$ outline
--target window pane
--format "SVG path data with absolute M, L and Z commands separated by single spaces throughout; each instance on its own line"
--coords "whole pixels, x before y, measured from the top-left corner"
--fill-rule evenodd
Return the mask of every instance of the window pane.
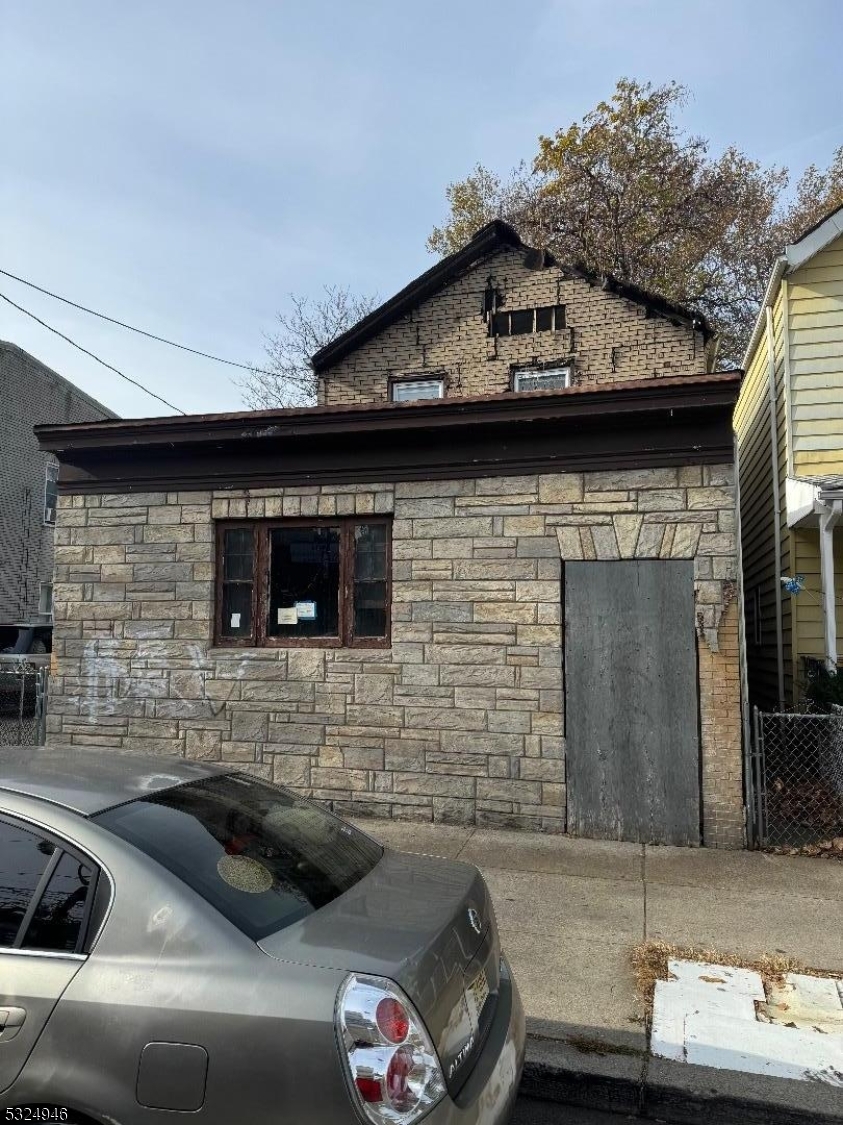
M 425 399 L 435 399 L 443 397 L 443 380 L 437 379 L 435 380 L 410 380 L 402 382 L 393 383 L 391 387 L 392 401 L 398 402 Z
M 566 312 L 565 305 L 555 305 L 555 330 L 560 331 L 564 329 L 566 324 Z
M 105 812 L 95 818 L 101 825 L 141 850 L 188 885 L 254 941 L 280 930 L 333 901 L 363 878 L 380 859 L 383 849 L 357 830 L 287 792 L 253 778 L 235 775 L 215 777 L 170 789 L 156 796 L 137 800 Z
M 536 332 L 549 331 L 553 329 L 553 306 L 547 306 L 545 307 L 540 307 L 536 309 Z
M 249 637 L 252 632 L 252 583 L 225 583 L 223 587 L 221 633 L 227 637 Z
M 270 563 L 267 635 L 277 637 L 335 637 L 339 636 L 340 546 L 340 531 L 338 527 L 316 526 L 293 526 L 270 530 Z
M 388 624 L 387 613 L 387 528 L 385 524 L 358 524 L 354 530 L 354 636 L 359 637 L 386 637 Z
M 533 309 L 513 311 L 510 313 L 511 335 L 524 334 L 528 334 L 533 332 Z
M 253 579 L 254 536 L 251 528 L 227 529 L 224 534 L 223 553 L 224 577 L 225 581 L 235 581 L 242 580 L 251 583 Z
M 223 575 L 221 625 L 221 636 L 247 638 L 252 635 L 252 598 L 254 575 L 254 533 L 252 528 L 235 528 L 225 530 L 223 534 Z
M 12 946 L 29 903 L 50 858 L 55 850 L 52 844 L 15 826 L 0 822 L 0 948 Z
M 51 878 L 24 937 L 23 948 L 70 952 L 75 950 L 84 915 L 86 899 L 93 875 L 92 869 L 65 852 Z
M 52 524 L 56 521 L 57 494 L 58 464 L 50 463 L 46 466 L 45 483 L 44 506 L 44 522 Z
M 509 312 L 497 313 L 493 316 L 492 325 L 493 335 L 509 335 Z

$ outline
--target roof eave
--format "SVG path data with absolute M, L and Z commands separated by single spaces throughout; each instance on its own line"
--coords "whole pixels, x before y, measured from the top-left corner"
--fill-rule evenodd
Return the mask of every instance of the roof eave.
M 517 233 L 509 224 L 496 219 L 484 227 L 463 247 L 440 261 L 312 356 L 311 361 L 314 370 L 317 374 L 332 366 L 435 292 L 450 279 L 457 276 L 484 258 L 502 249 L 528 249 Z

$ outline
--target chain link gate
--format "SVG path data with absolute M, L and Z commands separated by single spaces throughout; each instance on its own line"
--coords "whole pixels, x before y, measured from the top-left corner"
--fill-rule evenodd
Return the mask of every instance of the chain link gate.
M 843 836 L 843 708 L 835 707 L 832 714 L 802 714 L 753 712 L 753 745 L 749 810 L 752 842 L 761 847 L 798 847 Z
M 44 745 L 46 732 L 46 719 L 49 671 L 47 667 L 18 662 L 10 663 L 0 662 L 0 747 L 7 745 Z

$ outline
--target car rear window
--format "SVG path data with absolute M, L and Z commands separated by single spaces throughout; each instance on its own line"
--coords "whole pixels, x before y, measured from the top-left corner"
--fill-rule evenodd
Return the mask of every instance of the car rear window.
M 110 809 L 94 818 L 98 823 L 136 847 L 177 876 L 256 942 L 332 902 L 366 875 L 381 858 L 382 848 L 363 834 L 314 805 L 282 789 L 246 775 L 224 775 L 193 782 Z

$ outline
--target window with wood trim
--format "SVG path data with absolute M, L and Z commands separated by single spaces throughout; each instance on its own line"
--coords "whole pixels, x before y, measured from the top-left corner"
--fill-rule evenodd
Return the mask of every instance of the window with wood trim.
M 307 645 L 321 647 L 385 647 L 389 642 L 391 609 L 390 520 L 384 517 L 350 517 L 223 522 L 217 524 L 216 565 L 216 619 L 215 638 L 217 645 L 281 647 Z

